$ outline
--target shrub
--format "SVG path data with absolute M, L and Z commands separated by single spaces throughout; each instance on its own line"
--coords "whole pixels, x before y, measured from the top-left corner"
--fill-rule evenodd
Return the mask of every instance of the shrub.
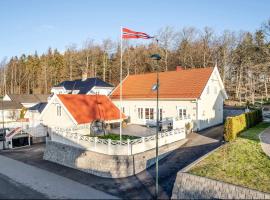
M 20 119 L 23 119 L 27 110 L 25 107 L 23 107 L 20 112 Z
M 262 111 L 260 110 L 256 110 L 246 113 L 244 113 L 240 115 L 232 117 L 227 117 L 224 128 L 224 139 L 227 141 L 231 141 L 235 139 L 236 139 L 237 135 L 238 135 L 243 131 L 249 128 L 254 126 L 262 121 Z

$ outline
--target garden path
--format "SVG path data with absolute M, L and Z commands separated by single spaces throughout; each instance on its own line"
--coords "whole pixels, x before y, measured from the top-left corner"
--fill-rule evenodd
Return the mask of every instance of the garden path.
M 259 136 L 262 148 L 265 153 L 270 157 L 270 128 L 268 128 L 262 132 Z

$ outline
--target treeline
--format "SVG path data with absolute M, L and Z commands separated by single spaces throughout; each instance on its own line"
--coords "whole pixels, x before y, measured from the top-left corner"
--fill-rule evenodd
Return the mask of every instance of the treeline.
M 213 29 L 206 27 L 202 31 L 192 27 L 184 28 L 180 31 L 168 26 L 157 31 L 158 44 L 155 40 L 146 42 L 139 40 L 135 42 L 126 40 L 124 44 L 123 65 L 124 77 L 128 74 L 134 74 L 145 73 L 155 71 L 155 63 L 149 56 L 154 53 L 158 53 L 163 57 L 159 64 L 161 71 L 174 70 L 176 66 L 181 66 L 185 68 L 192 68 L 213 66 L 217 64 L 227 91 L 230 98 L 239 101 L 247 101 L 254 102 L 256 98 L 261 98 L 268 99 L 270 68 L 270 44 L 269 40 L 270 34 L 270 19 L 253 33 L 249 32 L 241 32 L 225 31 L 220 34 L 215 33 Z M 91 40 L 86 41 L 80 49 L 74 45 L 68 47 L 63 54 L 56 49 L 49 48 L 47 52 L 41 55 L 36 54 L 30 55 L 13 56 L 10 60 L 4 60 L 0 63 L 2 67 L 0 73 L 1 94 L 8 93 L 36 93 L 49 93 L 52 86 L 64 80 L 71 80 L 81 78 L 82 73 L 87 72 L 89 77 L 98 77 L 115 85 L 119 84 L 120 60 L 120 42 L 109 39 L 105 39 L 100 45 Z

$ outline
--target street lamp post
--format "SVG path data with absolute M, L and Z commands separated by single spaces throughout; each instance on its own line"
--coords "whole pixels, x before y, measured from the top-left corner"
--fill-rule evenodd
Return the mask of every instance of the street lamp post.
M 156 83 L 153 87 L 152 89 L 153 91 L 156 90 L 156 180 L 155 193 L 157 199 L 158 197 L 158 189 L 159 183 L 158 185 L 159 180 L 158 163 L 158 142 L 159 124 L 159 85 L 160 87 L 159 78 L 159 67 L 158 62 L 161 58 L 162 57 L 158 54 L 154 54 L 150 57 L 154 60 L 156 60 L 156 71 L 157 75 L 156 73 Z
M 4 123 L 4 102 L 2 98 L 2 121 L 3 135 L 3 149 L 5 149 L 5 134 L 6 136 L 5 132 L 6 134 Z

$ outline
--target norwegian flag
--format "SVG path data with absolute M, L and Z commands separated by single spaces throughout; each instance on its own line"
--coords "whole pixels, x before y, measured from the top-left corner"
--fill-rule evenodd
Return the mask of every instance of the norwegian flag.
M 126 28 L 122 28 L 122 38 L 125 39 L 150 39 L 155 37 L 153 37 L 148 35 L 148 34 L 141 32 L 137 32 Z

